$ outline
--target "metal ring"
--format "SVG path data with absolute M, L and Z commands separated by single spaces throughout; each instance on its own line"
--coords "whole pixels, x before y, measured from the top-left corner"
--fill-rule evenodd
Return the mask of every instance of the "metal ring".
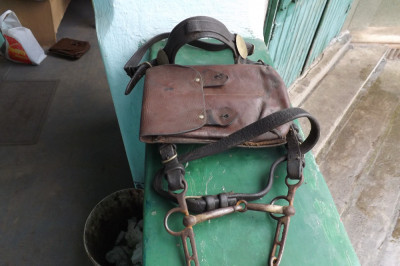
M 151 63 L 147 61 L 143 62 L 141 65 L 147 64 L 150 68 L 153 67 Z
M 285 180 L 285 184 L 287 185 L 289 189 L 292 187 L 298 187 L 303 183 L 304 179 L 304 175 L 302 174 L 299 179 L 293 179 L 288 177 L 290 176 L 286 176 Z M 298 181 L 296 183 L 292 184 L 289 183 L 289 179 L 290 180 Z
M 290 205 L 289 201 L 287 197 L 288 196 L 283 196 L 278 196 L 271 200 L 270 204 L 273 205 L 275 205 L 275 202 L 279 200 L 284 200 L 288 202 L 289 204 L 289 205 L 284 205 L 286 206 L 290 206 Z M 281 215 L 283 216 L 279 216 L 273 213 L 269 213 L 270 215 L 273 219 L 278 220 L 283 217 L 287 215 L 283 214 Z
M 177 159 L 177 154 L 174 154 L 172 157 L 165 160 L 160 163 L 165 164 L 175 159 L 176 157 Z
M 242 212 L 246 212 L 247 210 L 247 201 L 243 200 L 239 200 L 236 204 L 235 207 L 237 207 L 241 206 L 242 203 L 244 205 L 243 209 L 237 211 Z
M 186 228 L 183 229 L 183 230 L 176 232 L 170 229 L 168 225 L 168 220 L 171 214 L 179 212 L 183 213 L 182 208 L 180 207 L 176 207 L 167 212 L 167 213 L 164 218 L 164 226 L 167 232 L 172 235 L 177 236 L 181 236 L 184 232 Z

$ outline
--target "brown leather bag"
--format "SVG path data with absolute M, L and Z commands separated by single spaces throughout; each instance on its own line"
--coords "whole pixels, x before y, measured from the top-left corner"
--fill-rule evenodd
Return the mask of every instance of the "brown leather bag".
M 148 143 L 204 143 L 218 140 L 274 112 L 290 107 L 288 96 L 283 82 L 275 70 L 271 66 L 257 65 L 236 64 L 231 65 L 194 66 L 162 65 L 147 69 L 144 89 L 140 136 L 141 140 Z M 272 132 L 268 132 L 242 145 L 257 146 L 283 144 L 290 125 L 286 124 L 277 128 Z
M 162 34 L 153 38 L 139 50 L 135 54 L 126 64 L 125 69 L 132 79 L 125 93 L 129 93 L 139 79 L 146 73 L 144 88 L 140 135 L 140 140 L 149 143 L 206 143 L 216 141 L 231 134 L 236 131 L 273 113 L 291 107 L 285 85 L 279 75 L 271 66 L 265 65 L 262 61 L 254 62 L 245 58 L 254 51 L 254 46 L 244 42 L 239 35 L 230 33 L 223 24 L 216 20 L 206 17 L 196 17 L 181 22 L 168 34 Z M 188 44 L 209 50 L 219 50 L 228 48 L 232 50 L 236 65 L 183 66 L 174 64 L 176 53 L 184 44 Z M 290 123 L 278 127 L 251 140 L 241 144 L 241 146 L 264 146 L 277 145 L 285 143 Z M 168 40 L 164 48 L 160 50 L 156 59 L 135 66 L 146 49 L 154 42 L 167 36 Z M 205 37 L 217 39 L 223 43 L 221 46 L 198 40 Z

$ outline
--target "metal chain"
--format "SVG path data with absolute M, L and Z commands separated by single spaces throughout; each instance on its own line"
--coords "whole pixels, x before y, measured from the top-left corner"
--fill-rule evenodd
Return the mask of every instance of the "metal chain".
M 194 232 L 192 226 L 186 226 L 182 231 L 176 232 L 171 230 L 168 226 L 168 220 L 171 214 L 179 212 L 184 214 L 187 218 L 189 215 L 189 213 L 186 202 L 186 194 L 188 186 L 186 181 L 187 180 L 183 179 L 184 189 L 179 193 L 175 193 L 169 189 L 169 193 L 177 200 L 179 206 L 170 210 L 166 215 L 164 219 L 164 225 L 167 231 L 172 235 L 181 237 L 183 245 L 186 262 L 187 266 L 191 266 L 192 260 L 195 264 L 195 266 L 200 266 L 198 258 L 196 245 L 194 236 Z M 189 243 L 192 251 L 190 255 L 189 248 Z
M 282 216 L 273 215 L 275 214 L 270 213 L 271 217 L 278 222 L 274 237 L 273 246 L 270 255 L 270 265 L 275 266 L 279 265 L 280 261 L 281 261 L 287 236 L 290 222 L 290 218 L 295 214 L 294 199 L 295 193 L 297 189 L 303 183 L 304 177 L 303 174 L 299 180 L 290 179 L 289 177 L 285 177 L 285 182 L 288 188 L 288 194 L 285 196 L 278 196 L 271 201 L 272 206 L 278 200 L 282 199 L 287 201 L 289 204 L 287 207 L 289 211 Z M 298 183 L 293 184 L 289 183 L 294 181 Z

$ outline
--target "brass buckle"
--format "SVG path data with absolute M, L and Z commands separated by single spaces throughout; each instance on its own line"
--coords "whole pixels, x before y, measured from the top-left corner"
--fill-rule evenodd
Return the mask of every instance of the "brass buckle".
M 161 162 L 162 164 L 166 164 L 171 161 L 175 159 L 176 157 L 177 159 L 177 154 L 176 152 L 173 156 Z

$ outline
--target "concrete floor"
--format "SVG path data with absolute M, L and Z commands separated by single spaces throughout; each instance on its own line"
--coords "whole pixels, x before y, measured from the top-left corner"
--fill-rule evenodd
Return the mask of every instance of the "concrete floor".
M 73 0 L 70 5 L 59 29 L 58 38 L 67 37 L 89 41 L 91 45 L 91 50 L 76 62 L 50 56 L 39 66 L 35 67 L 15 64 L 0 58 L 0 80 L 60 80 L 38 143 L 30 146 L 0 146 L 0 210 L 0 265 L 91 265 L 84 250 L 82 239 L 83 228 L 87 216 L 95 204 L 110 193 L 133 185 L 98 47 L 91 4 L 89 0 Z M 302 105 L 327 125 L 322 128 L 333 132 L 320 149 L 318 160 L 354 247 L 363 265 L 399 265 L 400 243 L 399 201 L 400 195 L 400 169 L 398 165 L 400 94 L 398 86 L 400 61 L 385 59 L 384 67 L 375 69 L 388 47 L 354 44 L 331 72 L 320 83 L 320 88 L 325 88 L 320 98 L 315 96 L 314 105 L 306 102 Z M 329 83 L 332 87 L 332 95 L 342 98 L 330 98 L 327 94 Z M 338 121 L 334 114 L 341 112 L 343 108 L 347 110 Z M 348 93 L 344 97 L 337 89 Z
M 48 115 L 37 144 L 33 145 L 0 146 L 0 240 L 0 265 L 92 265 L 87 257 L 83 244 L 83 230 L 85 221 L 93 206 L 107 195 L 122 188 L 132 187 L 133 183 L 124 150 L 122 141 L 97 42 L 92 8 L 90 0 L 73 0 L 70 5 L 59 29 L 58 38 L 67 37 L 89 41 L 91 45 L 90 51 L 77 61 L 71 61 L 60 58 L 49 56 L 38 66 L 28 66 L 11 63 L 0 57 L 0 81 L 5 80 L 59 80 L 59 84 L 49 110 Z
M 345 124 L 334 143 L 320 163 L 321 170 L 333 195 L 344 224 L 362 265 L 400 265 L 400 259 L 400 169 L 399 164 L 400 148 L 400 89 L 398 83 L 400 76 L 400 60 L 388 60 L 377 78 L 362 93 L 356 104 L 354 111 L 350 114 Z
M 400 168 L 399 164 L 400 130 L 400 60 L 398 49 L 382 44 L 364 44 L 354 43 L 335 66 L 321 81 L 302 106 L 316 116 L 321 123 L 323 145 L 316 150 L 318 164 L 331 192 L 342 220 L 362 265 L 371 265 L 394 266 L 400 264 Z

